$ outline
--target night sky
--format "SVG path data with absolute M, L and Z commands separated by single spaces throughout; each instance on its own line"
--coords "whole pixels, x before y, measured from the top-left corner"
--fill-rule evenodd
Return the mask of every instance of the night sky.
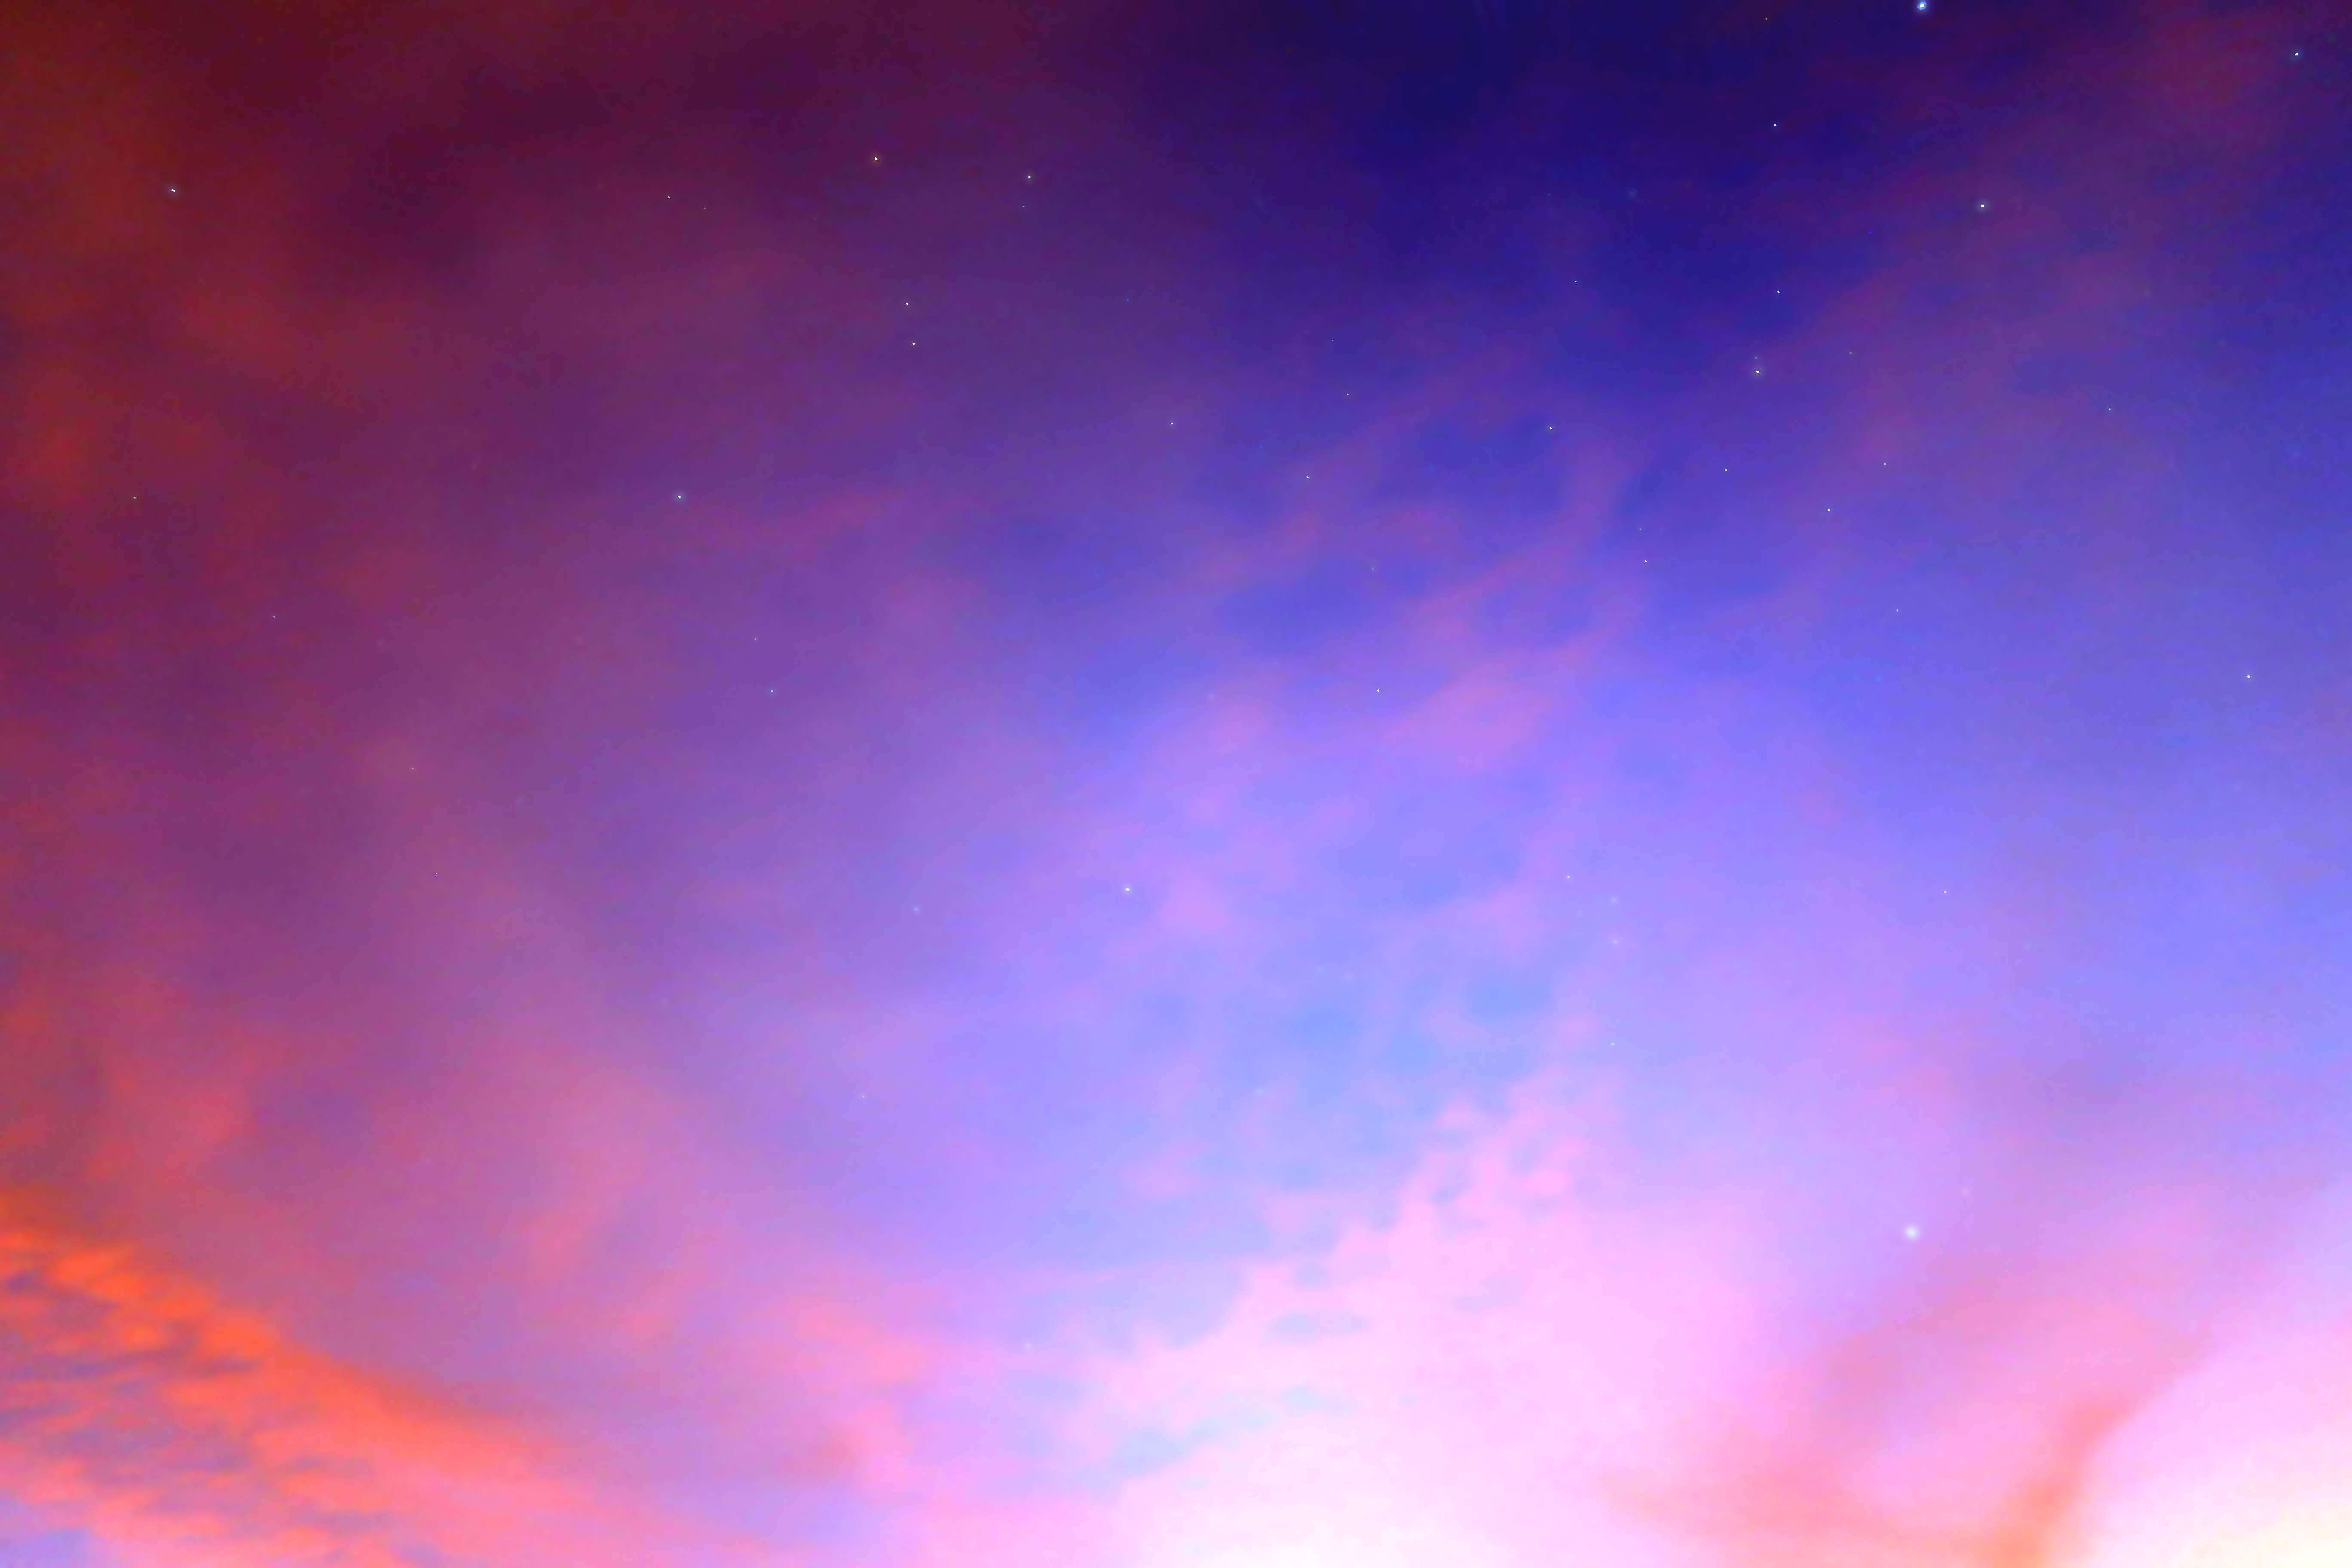
M 2343 1568 L 2352 1532 L 2352 16 L 2322 0 L 19 0 L 0 21 L 0 1563 L 69 1568 Z

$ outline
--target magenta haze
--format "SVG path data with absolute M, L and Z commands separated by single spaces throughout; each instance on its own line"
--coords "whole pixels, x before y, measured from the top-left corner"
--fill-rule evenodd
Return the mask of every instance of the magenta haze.
M 2344 1077 L 2352 973 L 2352 30 L 2328 5 L 1348 0 L 358 7 L 33 3 L 0 25 L 0 1558 L 51 1564 L 806 1564 L 813 1568 L 2314 1568 L 2352 1561 L 2352 1098 Z

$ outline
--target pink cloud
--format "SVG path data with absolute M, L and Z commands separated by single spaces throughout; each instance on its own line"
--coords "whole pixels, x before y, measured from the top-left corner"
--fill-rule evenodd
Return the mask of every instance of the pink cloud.
M 2337 1499 L 2348 1458 L 2338 1417 L 2347 1327 L 2336 1204 L 2309 1210 L 2301 1242 L 2284 1254 L 2258 1242 L 2232 1274 L 2216 1252 L 2242 1252 L 2217 1191 L 2145 1179 L 2074 1212 L 2049 1251 L 1948 1229 L 1877 1238 L 1883 1263 L 1854 1276 L 1842 1308 L 1797 1264 L 1802 1202 L 1769 1184 L 1643 1187 L 1622 1125 L 1601 1097 L 1538 1078 L 1494 1111 L 1452 1113 L 1391 1202 L 1332 1208 L 1339 1194 L 1278 1208 L 1276 1244 L 1199 1331 L 1101 1346 L 1087 1363 L 1084 1433 L 1117 1563 L 1142 1567 L 1605 1562 L 1614 1567 L 2047 1568 L 2328 1561 L 2348 1537 Z M 2092 1156 L 2049 1151 L 2015 1175 L 2061 1191 Z
M 1112 1493 L 1108 1507 L 1138 1568 L 1161 1565 L 1489 1564 L 1598 1560 L 1640 1568 L 1696 1560 L 1618 1499 L 1625 1485 L 1678 1463 L 1694 1436 L 1690 1422 L 1750 1375 L 1758 1303 L 1752 1272 L 1757 1232 L 1729 1202 L 1698 1201 L 1615 1210 L 1585 1194 L 1610 1125 L 1605 1111 L 1540 1083 L 1525 1086 L 1500 1115 L 1455 1114 L 1441 1124 L 1434 1146 L 1380 1216 L 1343 1221 L 1328 1245 L 1291 1244 L 1250 1269 L 1228 1310 L 1202 1335 L 1105 1352 L 1090 1433 Z

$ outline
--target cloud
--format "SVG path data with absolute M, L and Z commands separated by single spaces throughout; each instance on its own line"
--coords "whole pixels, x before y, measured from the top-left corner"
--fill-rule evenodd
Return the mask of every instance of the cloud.
M 561 1477 L 556 1450 L 520 1428 L 416 1387 L 357 1372 L 292 1342 L 265 1319 L 224 1301 L 205 1285 L 122 1244 L 92 1238 L 44 1215 L 42 1201 L 17 1192 L 0 1201 L 0 1486 L 107 1542 L 111 1561 L 143 1565 L 419 1564 L 476 1561 L 635 1562 L 660 1531 Z
M 1454 1111 L 1391 1204 L 1297 1197 L 1277 1213 L 1277 1237 L 1203 1328 L 1102 1346 L 1088 1367 L 1081 1431 L 1121 1564 L 1496 1564 L 1580 1560 L 1662 1568 L 2057 1568 L 2127 1562 L 2251 1563 L 2253 1540 L 2307 1553 L 2346 1538 L 2329 1490 L 2344 1462 L 2328 1405 L 2343 1321 L 2340 1203 L 2311 1209 L 2208 1168 L 2175 1167 L 2059 1119 L 2038 1155 L 1982 1163 L 1981 1216 L 1859 1237 L 1842 1265 L 1822 1256 L 1801 1195 L 1775 1180 L 1657 1184 L 1605 1091 L 1563 1076 L 1525 1083 L 1500 1110 Z M 2302 1214 L 2293 1236 L 2265 1230 L 2257 1213 Z
M 1288 1242 L 1248 1271 L 1228 1307 L 1205 1332 L 1108 1351 L 1095 1370 L 1091 1435 L 1116 1523 L 1134 1564 L 1403 1564 L 1442 1560 L 1470 1566 L 1574 1559 L 1661 1566 L 1693 1559 L 1612 1496 L 1612 1483 L 1672 1461 L 1688 1438 L 1685 1422 L 1740 1377 L 1758 1322 L 1748 1259 L 1756 1236 L 1732 1206 L 1708 1201 L 1614 1212 L 1584 1191 L 1611 1119 L 1601 1105 L 1530 1084 L 1499 1114 L 1456 1113 L 1443 1121 L 1431 1152 L 1380 1215 L 1342 1221 L 1328 1240 L 1313 1240 L 1312 1200 L 1300 1199 Z

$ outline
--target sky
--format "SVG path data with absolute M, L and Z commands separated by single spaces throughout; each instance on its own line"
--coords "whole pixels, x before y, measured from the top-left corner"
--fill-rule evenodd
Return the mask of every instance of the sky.
M 801 0 L 26 2 L 0 20 L 0 1563 L 49 1568 L 2341 1568 L 2352 1550 L 2352 25 L 2321 0 Z

